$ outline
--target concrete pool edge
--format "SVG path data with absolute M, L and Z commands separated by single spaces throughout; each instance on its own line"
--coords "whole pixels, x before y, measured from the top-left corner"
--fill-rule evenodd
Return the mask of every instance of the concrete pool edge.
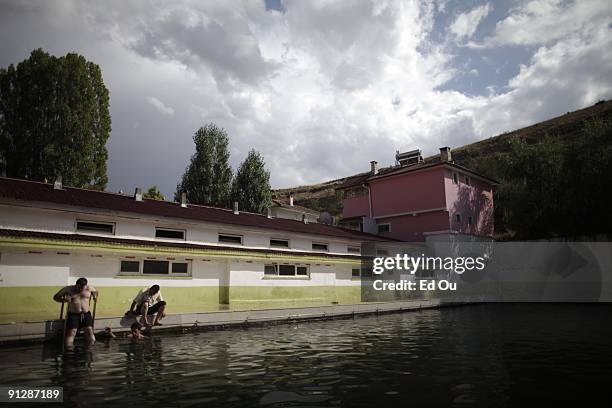
M 359 315 L 382 314 L 467 304 L 464 302 L 445 302 L 438 300 L 424 300 L 418 300 L 336 305 L 314 306 L 268 309 L 213 311 L 196 313 L 169 314 L 163 321 L 164 325 L 153 328 L 153 332 L 188 332 L 198 330 L 215 330 L 271 324 L 279 324 L 298 321 L 321 320 L 329 319 L 348 318 Z M 63 320 L 48 320 L 31 322 L 7 323 L 0 324 L 0 346 L 20 345 L 26 343 L 42 342 L 57 339 L 63 328 Z M 107 327 L 111 327 L 113 332 L 120 333 L 129 331 L 134 318 L 117 317 L 100 317 L 95 320 L 96 333 L 100 333 Z

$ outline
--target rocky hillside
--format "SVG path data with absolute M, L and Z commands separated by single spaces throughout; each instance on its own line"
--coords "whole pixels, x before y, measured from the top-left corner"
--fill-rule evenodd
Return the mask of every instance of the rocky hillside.
M 478 161 L 493 154 L 507 151 L 509 147 L 509 140 L 514 137 L 524 138 L 528 142 L 535 142 L 546 134 L 559 137 L 560 141 L 566 138 L 570 138 L 582 130 L 585 121 L 594 117 L 612 118 L 612 100 L 598 102 L 592 106 L 576 111 L 520 129 L 502 134 L 460 147 L 453 147 L 452 153 L 454 162 L 472 168 L 477 167 Z M 337 215 L 342 212 L 342 202 L 340 194 L 336 193 L 334 189 L 354 174 L 346 177 L 317 184 L 274 190 L 275 197 L 280 198 L 288 197 L 289 193 L 293 192 L 295 203 L 303 206 Z M 425 161 L 432 161 L 434 157 L 427 157 Z

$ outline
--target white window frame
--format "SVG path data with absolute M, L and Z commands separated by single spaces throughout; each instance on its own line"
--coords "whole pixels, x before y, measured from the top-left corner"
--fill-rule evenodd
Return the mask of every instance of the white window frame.
M 233 234 L 225 233 L 218 233 L 218 242 L 219 244 L 228 245 L 238 245 L 242 246 L 244 244 L 244 240 L 242 235 Z M 221 240 L 221 236 L 234 237 L 238 238 L 240 239 L 240 243 L 230 242 L 222 242 Z
M 311 249 L 314 251 L 318 251 L 329 252 L 329 243 L 325 242 L 319 242 L 313 241 L 311 245 Z M 325 249 L 315 249 L 314 246 L 316 245 L 324 245 L 325 247 Z
M 155 227 L 155 238 L 158 239 L 168 239 L 180 241 L 185 241 L 186 239 L 186 231 L 185 229 L 173 228 L 159 227 Z M 182 232 L 183 236 L 182 238 L 163 237 L 159 237 L 157 236 L 157 232 L 158 230 L 163 231 Z
M 347 253 L 349 254 L 360 255 L 361 253 L 361 248 L 358 246 L 347 245 Z
M 378 234 L 385 233 L 390 233 L 391 231 L 391 224 L 389 223 L 383 223 L 381 224 L 377 224 L 377 232 Z M 388 230 L 386 231 L 380 231 L 380 227 L 383 226 L 387 226 L 388 228 Z
M 159 277 L 192 277 L 192 260 L 160 259 L 132 258 L 119 258 L 118 276 L 136 276 Z M 168 262 L 168 274 L 144 274 L 144 265 L 145 261 L 159 261 Z M 132 262 L 139 262 L 139 272 L 123 272 L 121 269 L 121 264 L 123 261 Z M 187 264 L 187 273 L 172 273 L 172 265 L 175 263 Z
M 291 248 L 291 242 L 289 239 L 283 238 L 278 238 L 272 237 L 274 238 L 270 238 L 269 243 L 269 247 L 272 248 L 287 248 L 287 249 Z M 287 246 L 284 246 L 272 245 L 272 241 L 283 241 L 287 242 Z
M 311 275 L 310 265 L 297 263 L 298 264 L 288 263 L 284 263 L 269 263 L 264 265 L 264 272 L 263 279 L 310 279 Z M 280 266 L 292 266 L 294 270 L 294 275 L 280 275 Z M 265 268 L 270 266 L 274 267 L 275 271 L 275 274 L 265 274 Z M 300 267 L 306 268 L 306 275 L 299 275 L 296 270 Z
M 91 233 L 95 234 L 110 235 L 115 235 L 116 229 L 116 223 L 114 222 L 102 221 L 94 220 L 76 219 L 75 224 L 75 232 Z M 110 233 L 102 231 L 95 231 L 84 229 L 79 229 L 78 227 L 79 223 L 84 223 L 97 224 L 111 226 L 112 230 Z

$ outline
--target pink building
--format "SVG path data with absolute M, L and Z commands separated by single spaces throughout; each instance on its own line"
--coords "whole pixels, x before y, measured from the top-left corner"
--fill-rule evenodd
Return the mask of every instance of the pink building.
M 435 160 L 424 162 L 419 150 L 395 155 L 397 165 L 378 171 L 377 162 L 371 162 L 371 171 L 351 178 L 337 189 L 344 193 L 342 225 L 366 232 L 372 232 L 406 241 L 424 241 L 427 235 L 457 233 L 491 237 L 493 233 L 493 187 L 496 182 L 452 162 L 450 147 L 440 148 L 440 156 Z

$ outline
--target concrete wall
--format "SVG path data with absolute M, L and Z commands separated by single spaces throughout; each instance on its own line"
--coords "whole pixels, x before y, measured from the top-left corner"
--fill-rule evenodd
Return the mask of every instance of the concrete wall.
M 185 257 L 171 256 L 174 260 L 190 262 L 191 276 L 154 276 L 148 275 L 130 276 L 120 275 L 120 260 L 130 255 L 139 260 L 155 258 L 166 259 L 169 254 L 125 254 L 97 252 L 93 249 L 62 251 L 43 249 L 37 250 L 13 248 L 0 248 L 0 322 L 51 319 L 59 315 L 60 305 L 52 300 L 52 296 L 64 286 L 74 284 L 77 278 L 83 276 L 101 292 L 97 310 L 97 316 L 120 316 L 128 309 L 134 297 L 141 288 L 159 284 L 171 313 L 217 310 L 227 304 L 231 307 L 259 307 L 306 303 L 329 304 L 336 302 L 343 303 L 355 303 L 360 301 L 359 281 L 351 279 L 351 265 L 315 263 L 303 263 L 309 267 L 310 277 L 273 277 L 264 275 L 264 261 L 240 261 L 229 259 L 209 259 L 201 256 Z

